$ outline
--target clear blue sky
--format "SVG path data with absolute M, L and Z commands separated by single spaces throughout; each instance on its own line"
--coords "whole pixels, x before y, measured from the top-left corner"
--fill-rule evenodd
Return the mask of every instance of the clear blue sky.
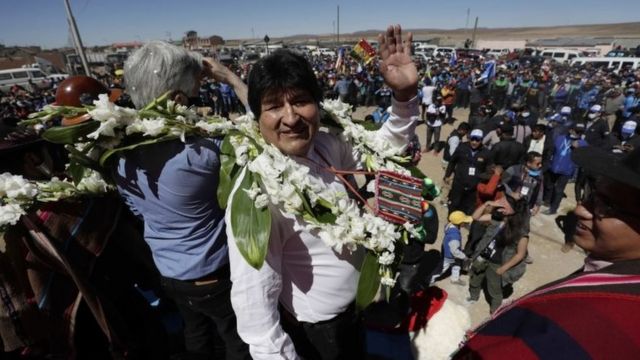
M 461 0 L 354 0 L 332 1 L 304 0 L 70 0 L 85 46 L 102 45 L 122 41 L 180 38 L 188 30 L 196 30 L 201 36 L 219 35 L 226 39 L 261 37 L 267 34 L 272 37 L 300 34 L 325 34 L 334 32 L 334 23 L 336 19 L 336 6 L 340 4 L 340 33 L 371 29 L 381 29 L 391 23 L 399 23 L 406 28 L 431 28 L 452 29 L 465 27 L 467 8 L 471 9 L 470 28 L 476 15 L 480 17 L 479 27 L 541 26 L 628 22 L 640 21 L 640 1 L 636 0 L 487 0 L 483 1 Z M 38 45 L 47 48 L 71 45 L 63 0 L 0 0 L 0 43 L 7 45 Z

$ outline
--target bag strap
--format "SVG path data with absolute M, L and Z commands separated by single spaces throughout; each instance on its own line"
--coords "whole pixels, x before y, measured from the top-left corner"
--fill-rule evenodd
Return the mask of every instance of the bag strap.
M 327 166 L 323 166 L 323 169 L 332 173 L 341 180 L 341 181 L 350 192 L 361 202 L 375 214 L 377 214 L 377 211 L 362 196 L 344 176 L 345 175 L 375 175 L 374 172 L 359 170 L 352 171 L 340 170 L 336 169 L 320 152 L 315 149 L 314 148 L 314 152 L 324 161 Z

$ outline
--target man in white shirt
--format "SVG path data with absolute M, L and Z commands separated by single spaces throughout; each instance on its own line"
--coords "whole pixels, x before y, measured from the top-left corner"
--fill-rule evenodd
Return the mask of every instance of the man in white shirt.
M 362 329 L 353 308 L 363 254 L 362 250 L 350 252 L 346 249 L 339 253 L 325 244 L 317 233 L 308 231 L 299 226 L 304 220 L 271 205 L 272 220 L 270 241 L 264 265 L 258 271 L 250 266 L 238 251 L 232 231 L 228 230 L 232 286 L 232 303 L 238 319 L 238 333 L 249 346 L 253 359 L 363 359 Z M 260 131 L 265 140 L 296 161 L 310 169 L 309 174 L 331 186 L 344 191 L 344 186 L 328 167 L 345 170 L 359 168 L 360 156 L 349 144 L 326 132 L 318 132 L 321 91 L 311 68 L 305 58 L 285 50 L 275 52 L 256 63 L 249 77 L 249 104 L 259 123 Z M 418 78 L 417 71 L 410 57 L 411 34 L 403 44 L 400 26 L 390 27 L 384 36 L 380 35 L 380 71 L 387 84 L 394 91 L 391 117 L 376 134 L 400 149 L 404 148 L 414 133 L 418 112 L 417 85 Z
M 421 106 L 422 110 L 421 114 L 421 118 L 423 121 L 426 120 L 426 116 L 427 110 L 433 103 L 434 92 L 436 88 L 433 84 L 430 78 L 425 76 L 424 81 L 424 85 L 422 88 L 422 93 Z

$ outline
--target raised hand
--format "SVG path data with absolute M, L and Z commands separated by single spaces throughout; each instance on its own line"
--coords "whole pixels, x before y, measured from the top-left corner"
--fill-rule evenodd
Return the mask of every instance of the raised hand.
M 394 92 L 394 97 L 399 101 L 407 101 L 414 97 L 417 93 L 418 73 L 411 57 L 411 48 L 412 34 L 409 33 L 405 42 L 402 41 L 402 31 L 400 25 L 389 26 L 385 34 L 378 34 L 380 60 L 379 67 L 381 73 L 386 83 Z

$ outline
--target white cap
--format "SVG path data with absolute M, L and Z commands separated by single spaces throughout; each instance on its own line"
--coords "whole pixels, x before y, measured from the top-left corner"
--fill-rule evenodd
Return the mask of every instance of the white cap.
M 638 124 L 634 121 L 630 120 L 624 123 L 622 127 L 622 132 L 633 134 L 635 132 L 637 125 Z
M 483 136 L 483 131 L 480 129 L 473 129 L 470 134 L 469 137 L 469 138 L 474 137 L 478 137 L 482 138 Z
M 594 105 L 590 108 L 590 112 L 598 113 L 602 111 L 602 107 L 599 105 Z
M 560 113 L 564 115 L 566 115 L 571 114 L 572 108 L 568 106 L 565 106 L 561 108 Z

